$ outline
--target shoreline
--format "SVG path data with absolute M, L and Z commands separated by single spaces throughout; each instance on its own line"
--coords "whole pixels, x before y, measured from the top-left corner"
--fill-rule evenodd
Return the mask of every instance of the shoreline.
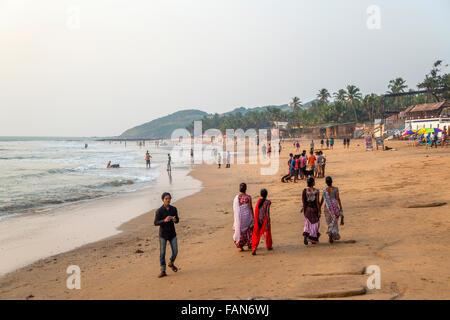
M 117 235 L 121 233 L 120 226 L 150 210 L 157 208 L 160 204 L 160 194 L 167 190 L 175 193 L 176 200 L 188 196 L 201 190 L 201 182 L 196 180 L 189 176 L 189 172 L 175 170 L 172 174 L 172 180 L 181 180 L 182 186 L 191 182 L 192 188 L 181 188 L 172 185 L 163 165 L 159 165 L 160 174 L 153 185 L 143 190 L 106 196 L 100 198 L 68 204 L 63 206 L 42 211 L 34 215 L 30 213 L 18 216 L 14 216 L 0 223 L 0 270 L 0 277 L 43 259 L 78 248 L 90 243 L 99 241 Z M 132 207 L 126 203 L 133 203 Z
M 438 149 L 411 148 L 401 141 L 389 142 L 397 151 L 364 151 L 363 140 L 353 140 L 349 150 L 343 149 L 339 141 L 333 150 L 326 150 L 327 160 L 326 174 L 332 176 L 340 191 L 346 217 L 345 226 L 340 227 L 342 240 L 330 245 L 325 237 L 326 226 L 322 217 L 320 230 L 322 236 L 317 246 L 304 246 L 302 242 L 303 219 L 300 213 L 300 195 L 305 183 L 281 183 L 279 179 L 285 173 L 286 155 L 294 150 L 289 142 L 284 143 L 279 172 L 272 176 L 261 176 L 260 165 L 232 165 L 230 169 L 219 169 L 214 165 L 199 164 L 188 174 L 203 183 L 201 191 L 174 202 L 179 211 L 180 223 L 176 226 L 179 250 L 176 264 L 180 270 L 176 274 L 168 270 L 168 277 L 159 280 L 159 254 L 158 229 L 153 224 L 154 210 L 149 211 L 121 225 L 119 234 L 37 262 L 0 278 L 0 299 L 25 299 L 31 295 L 37 299 L 246 299 L 254 297 L 281 299 L 339 298 L 339 294 L 347 294 L 346 299 L 448 299 L 450 275 L 449 264 L 450 218 L 447 213 L 450 200 L 450 191 L 446 189 L 438 193 L 430 193 L 428 185 L 421 182 L 424 176 L 437 181 L 444 181 L 450 178 L 450 170 L 446 165 L 450 156 L 450 148 Z M 255 257 L 247 251 L 239 253 L 232 241 L 232 200 L 241 181 L 246 182 L 254 204 L 262 187 L 267 188 L 272 202 L 271 215 L 274 251 L 266 251 L 262 241 Z M 382 273 L 380 290 L 360 290 L 366 286 L 367 277 L 361 271 L 371 265 L 378 265 Z M 81 268 L 82 281 L 80 290 L 69 290 L 66 286 L 68 265 L 77 265 Z M 443 207 L 410 208 L 416 202 L 421 204 L 447 202 Z M 321 191 L 324 187 L 324 179 L 317 179 L 316 187 Z M 420 170 L 421 175 L 413 175 Z

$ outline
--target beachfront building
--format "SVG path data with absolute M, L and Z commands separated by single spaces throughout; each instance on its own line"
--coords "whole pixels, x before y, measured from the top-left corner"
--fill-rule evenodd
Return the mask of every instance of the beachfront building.
M 424 128 L 435 128 L 444 129 L 444 127 L 449 128 L 450 124 L 450 102 L 444 100 L 440 102 L 423 104 L 410 106 L 404 111 L 406 115 L 405 120 L 405 130 L 418 130 Z
M 314 138 L 353 138 L 356 126 L 356 122 L 348 122 L 350 123 L 334 124 L 326 124 L 315 126 L 305 127 L 303 131 L 304 135 L 310 135 Z

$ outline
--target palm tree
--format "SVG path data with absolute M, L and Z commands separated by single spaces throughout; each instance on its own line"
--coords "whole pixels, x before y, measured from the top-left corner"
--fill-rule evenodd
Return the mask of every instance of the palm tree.
M 365 96 L 363 100 L 365 107 L 366 107 L 369 118 L 369 122 L 370 120 L 372 122 L 374 119 L 375 109 L 375 105 L 377 101 L 378 97 L 376 94 L 372 93 L 370 94 Z
M 328 104 L 328 100 L 331 96 L 327 89 L 323 88 L 324 89 L 321 89 L 317 95 L 317 97 L 321 103 L 322 104 Z
M 387 92 L 389 93 L 392 94 L 402 93 L 406 91 L 404 90 L 407 89 L 406 81 L 400 77 L 394 79 L 389 81 L 388 89 L 389 87 L 390 91 Z M 398 101 L 398 97 L 395 97 L 394 100 L 396 104 Z
M 355 120 L 355 122 L 358 122 L 357 114 L 355 105 L 354 104 L 361 99 L 362 96 L 359 88 L 353 85 L 348 85 L 347 88 L 347 100 L 350 104 L 351 105 L 354 112 Z
M 333 95 L 336 101 L 342 102 L 342 103 L 346 101 L 347 97 L 347 93 L 346 93 L 345 89 L 341 89 L 337 91 L 339 92 L 335 92 Z
M 293 111 L 296 112 L 298 112 L 299 111 L 301 106 L 302 106 L 302 103 L 298 97 L 294 97 L 293 96 L 291 104 L 289 105 L 293 107 Z

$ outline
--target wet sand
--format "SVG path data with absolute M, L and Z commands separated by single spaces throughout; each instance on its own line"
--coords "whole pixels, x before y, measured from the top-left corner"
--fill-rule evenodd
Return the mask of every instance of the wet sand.
M 404 141 L 387 142 L 397 151 L 365 151 L 363 140 L 353 140 L 349 150 L 343 148 L 341 140 L 337 140 L 334 149 L 325 151 L 327 158 L 326 174 L 331 176 L 339 188 L 344 209 L 345 225 L 340 227 L 342 240 L 331 244 L 327 243 L 325 219 L 322 215 L 320 231 L 322 236 L 318 245 L 305 246 L 302 241 L 303 219 L 300 209 L 301 193 L 306 183 L 281 183 L 279 178 L 287 172 L 287 155 L 294 150 L 288 141 L 284 142 L 280 162 L 280 170 L 276 175 L 266 176 L 260 175 L 260 165 L 232 165 L 230 169 L 219 169 L 214 165 L 198 165 L 190 174 L 204 184 L 200 192 L 175 202 L 181 220 L 177 226 L 179 253 L 176 263 L 180 269 L 177 274 L 168 269 L 168 276 L 159 280 L 159 255 L 158 228 L 153 225 L 154 209 L 122 225 L 120 234 L 37 262 L 0 278 L 0 299 L 148 299 L 247 299 L 251 298 L 286 299 L 333 298 L 366 299 L 450 299 L 450 190 L 447 182 L 450 178 L 450 148 L 427 149 L 409 147 Z M 274 251 L 266 251 L 262 241 L 255 257 L 248 252 L 238 252 L 232 241 L 232 201 L 240 182 L 246 182 L 255 203 L 261 187 L 267 188 L 272 202 L 271 215 Z M 372 264 L 381 268 L 381 289 L 368 290 L 364 288 L 368 277 L 361 272 Z M 66 268 L 70 265 L 77 265 L 82 269 L 81 290 L 69 290 L 66 286 Z M 318 179 L 316 186 L 321 190 L 325 187 L 324 179 Z M 307 142 L 302 140 L 301 149 L 306 149 Z M 139 248 L 144 253 L 135 253 Z

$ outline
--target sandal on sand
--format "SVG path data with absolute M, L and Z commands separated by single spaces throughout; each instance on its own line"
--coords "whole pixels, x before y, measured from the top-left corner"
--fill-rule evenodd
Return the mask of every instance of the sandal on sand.
M 304 237 L 304 244 L 307 245 L 308 245 L 308 242 L 307 237 Z
M 168 266 L 170 268 L 174 271 L 172 272 L 177 272 L 178 270 L 178 269 L 173 263 L 169 263 Z
M 333 243 L 334 241 L 331 234 L 329 234 L 329 243 Z
M 254 251 L 252 251 L 252 255 L 256 255 L 256 250 Z
M 161 271 L 161 272 L 158 276 L 158 278 L 161 278 L 167 276 L 166 272 L 165 271 Z
M 274 249 L 273 248 L 273 247 L 266 249 L 269 250 L 269 251 Z

